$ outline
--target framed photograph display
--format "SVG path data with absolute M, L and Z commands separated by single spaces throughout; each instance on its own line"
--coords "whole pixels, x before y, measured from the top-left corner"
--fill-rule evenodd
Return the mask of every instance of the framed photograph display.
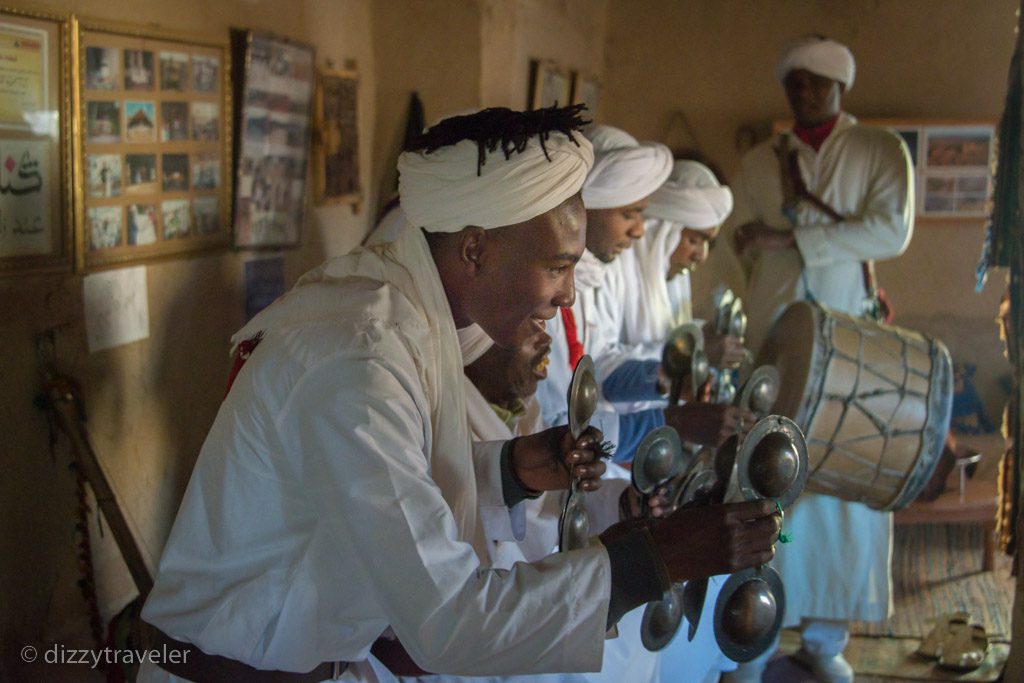
M 560 68 L 556 63 L 549 60 L 532 60 L 531 64 L 530 85 L 530 94 L 528 108 L 532 110 L 555 105 L 566 106 L 570 103 L 571 93 L 571 82 L 569 74 Z
M 355 70 L 342 70 L 319 69 L 317 75 L 317 83 L 314 102 L 313 177 L 316 204 L 352 204 L 357 211 L 361 198 L 359 174 L 357 108 L 357 94 L 358 80 Z
M 70 63 L 67 57 L 70 40 L 70 23 L 68 19 L 39 13 L 0 9 L 0 167 L 0 275 L 69 270 L 72 263 L 70 173 L 70 108 L 68 94 Z
M 227 45 L 82 21 L 76 23 L 77 44 L 75 85 L 76 139 L 75 228 L 78 269 L 82 272 L 230 245 L 229 169 L 231 122 L 227 81 L 230 65 Z
M 306 181 L 309 164 L 312 102 L 315 82 L 315 52 L 311 46 L 261 32 L 246 32 L 240 36 L 244 41 L 244 71 L 240 104 L 234 214 L 235 246 L 242 248 L 277 248 L 298 246 L 305 215 Z

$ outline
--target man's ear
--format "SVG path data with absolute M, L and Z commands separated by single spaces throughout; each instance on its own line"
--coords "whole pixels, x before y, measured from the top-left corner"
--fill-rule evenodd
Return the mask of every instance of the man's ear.
M 480 263 L 486 237 L 486 232 L 482 227 L 476 226 L 467 226 L 462 232 L 462 238 L 460 242 L 460 262 L 466 266 L 471 274 L 478 274 L 480 267 Z

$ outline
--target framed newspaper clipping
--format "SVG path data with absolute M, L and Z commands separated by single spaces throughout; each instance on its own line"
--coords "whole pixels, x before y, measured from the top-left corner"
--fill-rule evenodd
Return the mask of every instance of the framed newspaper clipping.
M 75 21 L 75 115 L 80 124 L 75 131 L 75 224 L 77 267 L 82 272 L 213 249 L 230 245 L 229 207 L 231 118 L 227 76 L 230 66 L 227 45 L 146 30 L 84 21 Z
M 293 247 L 298 246 L 306 208 L 306 180 L 308 175 L 312 124 L 311 117 L 315 78 L 315 53 L 312 46 L 262 32 L 233 32 L 233 50 L 244 55 L 240 92 L 235 95 L 240 103 L 236 159 L 234 212 L 235 247 L 247 249 Z
M 357 118 L 358 100 L 358 78 L 355 70 L 318 69 L 314 104 L 314 126 L 312 168 L 316 204 L 350 204 L 357 213 L 361 197 L 359 170 L 358 122 Z
M 70 270 L 72 260 L 70 220 L 71 206 L 70 108 L 68 94 L 70 63 L 70 20 L 66 17 L 0 8 L 0 275 Z

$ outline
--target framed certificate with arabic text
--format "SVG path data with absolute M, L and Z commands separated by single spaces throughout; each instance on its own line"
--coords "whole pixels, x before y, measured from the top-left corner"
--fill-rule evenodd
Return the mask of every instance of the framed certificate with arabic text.
M 227 43 L 208 42 L 176 35 L 82 20 L 74 22 L 77 49 L 74 53 L 75 119 L 75 227 L 77 267 L 82 272 L 221 248 L 230 244 L 230 182 L 231 106 L 227 79 L 230 67 Z
M 0 275 L 70 270 L 71 263 L 70 216 L 72 201 L 70 194 L 70 109 L 68 103 L 70 20 L 65 17 L 0 8 Z

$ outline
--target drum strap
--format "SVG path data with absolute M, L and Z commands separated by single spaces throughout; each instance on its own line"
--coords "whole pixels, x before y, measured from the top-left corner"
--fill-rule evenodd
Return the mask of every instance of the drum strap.
M 782 135 L 775 150 L 780 166 L 780 175 L 783 194 L 782 212 L 795 226 L 796 222 L 796 210 L 801 201 L 805 201 L 837 223 L 843 222 L 844 218 L 840 213 L 808 189 L 800 171 L 797 149 L 790 149 L 789 135 Z M 892 322 L 894 311 L 884 291 L 878 288 L 872 259 L 861 262 L 863 282 L 872 310 L 866 312 L 867 316 L 879 321 Z M 806 277 L 804 279 L 805 290 L 807 288 Z

